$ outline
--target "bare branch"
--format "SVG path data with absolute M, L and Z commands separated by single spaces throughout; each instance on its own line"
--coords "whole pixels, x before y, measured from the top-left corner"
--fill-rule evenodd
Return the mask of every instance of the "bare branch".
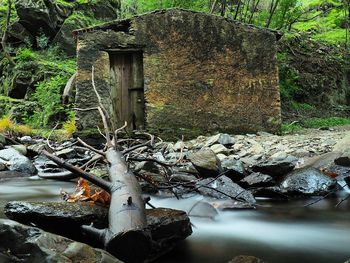
M 76 177 L 80 176 L 89 181 L 100 187 L 108 192 L 112 191 L 111 190 L 112 185 L 111 183 L 104 180 L 91 174 L 86 172 L 81 169 L 70 164 L 59 158 L 58 157 L 51 154 L 44 150 L 41 152 L 50 159 L 60 166 L 77 175 Z

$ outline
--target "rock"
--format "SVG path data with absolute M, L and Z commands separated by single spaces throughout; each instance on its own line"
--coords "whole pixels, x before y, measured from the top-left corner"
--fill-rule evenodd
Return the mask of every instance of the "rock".
M 217 157 L 222 163 L 223 160 L 227 159 L 228 156 L 224 154 L 220 153 L 216 155 L 218 156 Z
M 184 163 L 180 165 L 182 166 L 177 166 L 172 168 L 173 172 L 174 173 L 178 172 L 187 173 L 198 175 L 198 171 L 192 163 L 188 162 L 189 163 Z
M 51 152 L 52 152 L 52 148 L 51 150 L 50 147 L 45 143 L 37 143 L 39 144 L 34 144 L 27 147 L 27 150 L 30 152 L 32 152 L 36 154 L 39 154 L 43 151 L 41 150 L 45 150 Z
M 20 137 L 19 139 L 21 143 L 30 144 L 36 143 L 35 142 L 32 138 L 31 136 L 22 136 L 24 137 Z
M 22 145 L 11 145 L 13 146 L 9 146 L 19 152 L 21 154 L 25 156 L 26 154 L 27 156 L 27 150 L 26 146 Z
M 211 146 L 210 147 L 210 148 L 214 153 L 219 154 L 223 154 L 228 155 L 230 153 L 229 149 L 228 149 L 223 145 L 219 144 L 215 144 Z
M 280 199 L 284 200 L 288 199 L 288 196 L 282 193 L 282 191 L 280 187 L 278 186 L 273 186 L 271 187 L 262 187 L 254 188 L 250 190 L 255 197 L 262 197 L 267 198 Z
M 252 204 L 235 200 L 229 199 L 225 199 L 227 200 L 218 200 L 208 201 L 213 207 L 222 210 L 233 210 L 250 209 L 255 209 L 255 206 Z
M 264 162 L 253 165 L 252 170 L 255 172 L 259 172 L 270 175 L 274 177 L 277 177 L 282 176 L 293 170 L 296 164 L 297 158 L 290 156 L 286 157 L 288 158 L 281 159 L 277 159 L 265 161 Z
M 0 171 L 5 171 L 7 169 L 5 164 L 3 162 L 2 164 L 0 160 Z M 1 178 L 2 178 L 1 174 L 0 177 Z
M 20 23 L 17 21 L 13 23 L 12 23 L 9 28 L 8 30 L 9 36 L 21 41 L 29 45 L 33 45 L 34 43 L 34 38 L 32 34 Z
M 269 175 L 264 174 L 257 172 L 255 173 L 253 173 L 247 176 L 240 181 L 240 185 L 246 186 L 249 187 L 256 187 L 271 186 L 275 184 L 274 178 Z
M 229 135 L 227 134 L 219 133 L 219 134 L 209 137 L 205 144 L 205 146 L 209 147 L 210 146 L 217 143 L 223 145 L 227 146 L 232 145 L 235 143 L 235 139 Z
M 9 218 L 25 224 L 33 224 L 47 231 L 66 236 L 75 240 L 80 240 L 95 246 L 102 246 L 84 236 L 80 231 L 80 226 L 85 224 L 89 225 L 92 223 L 99 228 L 105 228 L 108 224 L 108 208 L 95 205 L 92 206 L 88 203 L 68 203 L 62 202 L 58 203 L 52 202 L 9 202 L 5 207 L 5 213 Z M 150 258 L 154 258 L 170 250 L 180 241 L 191 235 L 192 231 L 190 220 L 184 211 L 164 208 L 146 209 L 147 222 L 150 229 L 153 242 Z
M 192 154 L 188 157 L 189 159 L 202 177 L 208 177 L 215 176 L 221 173 L 222 171 L 220 160 L 217 158 L 215 153 L 210 149 L 204 149 L 199 151 Z
M 72 10 L 72 6 L 68 5 L 60 4 L 55 1 L 35 1 L 19 0 L 15 0 L 15 7 L 19 18 L 19 22 L 29 31 L 31 35 L 36 37 L 43 33 L 48 37 L 54 37 L 66 18 L 71 14 Z
M 225 175 L 231 179 L 235 182 L 236 182 L 244 178 L 245 174 L 245 169 L 243 164 L 240 160 L 230 159 L 226 159 L 221 162 L 221 165 L 224 171 L 228 171 L 227 172 Z
M 279 151 L 277 152 L 272 155 L 271 155 L 270 159 L 279 159 L 279 160 L 287 158 L 288 154 L 286 152 L 282 151 Z
M 156 162 L 146 161 L 142 161 L 137 163 L 134 169 L 135 172 L 145 171 L 153 173 L 159 173 L 160 171 L 158 167 L 155 163 Z
M 30 160 L 25 156 L 21 154 L 16 150 L 12 148 L 10 148 L 6 149 L 0 150 L 0 159 L 1 159 L 8 162 L 9 163 L 9 167 L 8 167 L 10 171 L 15 171 L 25 173 L 32 175 L 36 174 L 36 169 Z
M 242 255 L 238 256 L 234 258 L 230 261 L 227 263 L 267 263 L 267 262 L 262 260 L 262 259 L 252 256 L 251 256 Z
M 252 194 L 235 183 L 229 178 L 225 176 L 221 176 L 213 182 L 214 178 L 207 178 L 200 181 L 196 183 L 196 187 L 198 187 L 198 191 L 202 194 L 208 196 L 220 199 L 225 199 L 230 198 L 244 201 L 250 204 L 254 204 L 256 202 Z
M 264 153 L 264 149 L 262 145 L 258 143 L 253 144 L 251 147 L 250 147 L 248 151 L 250 153 L 248 154 L 257 155 Z
M 214 219 L 218 214 L 217 210 L 214 207 L 214 206 L 207 202 L 203 201 L 198 201 L 200 202 L 196 202 L 188 212 L 189 216 L 195 217 L 210 218 Z
M 58 262 L 62 263 L 81 262 L 112 263 L 116 263 L 121 262 L 105 251 L 100 249 L 94 248 L 85 244 L 74 241 L 67 238 L 46 232 L 35 227 L 26 226 L 11 220 L 0 219 L 0 240 L 4 241 L 0 247 L 0 262 Z
M 176 174 L 172 174 L 170 178 L 171 181 L 188 182 L 193 182 L 197 181 L 197 177 L 196 177 L 193 175 L 185 173 L 174 173 Z
M 322 195 L 326 194 L 336 186 L 336 180 L 330 177 L 325 175 L 318 170 L 314 168 L 301 168 L 303 169 L 298 169 L 287 175 L 283 181 L 279 184 L 283 193 L 289 194 L 293 195 L 293 194 L 316 195 Z
M 341 156 L 335 159 L 334 162 L 335 164 L 343 166 L 350 167 L 350 151 L 348 150 L 344 152 L 343 152 Z

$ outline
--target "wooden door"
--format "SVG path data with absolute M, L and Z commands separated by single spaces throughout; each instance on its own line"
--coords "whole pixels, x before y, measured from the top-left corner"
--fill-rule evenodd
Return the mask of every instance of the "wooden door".
M 128 130 L 144 129 L 144 96 L 143 73 L 143 56 L 141 52 L 114 52 L 110 53 L 111 67 L 111 93 L 116 119 L 116 127 L 123 125 L 126 120 L 128 124 Z

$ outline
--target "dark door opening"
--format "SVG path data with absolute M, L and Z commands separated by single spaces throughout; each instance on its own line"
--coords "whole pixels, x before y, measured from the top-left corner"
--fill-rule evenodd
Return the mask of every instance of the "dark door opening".
M 117 127 L 123 125 L 125 121 L 128 123 L 127 130 L 144 129 L 145 123 L 145 114 L 144 90 L 143 67 L 143 55 L 141 51 L 119 51 L 117 52 L 110 52 L 111 78 L 111 92 L 113 107 L 115 114 Z

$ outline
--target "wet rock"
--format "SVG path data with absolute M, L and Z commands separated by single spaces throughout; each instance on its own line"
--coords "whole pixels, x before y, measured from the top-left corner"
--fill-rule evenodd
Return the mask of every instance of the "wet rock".
M 209 138 L 208 139 L 205 144 L 206 147 L 210 146 L 214 144 L 219 144 L 227 146 L 232 145 L 235 143 L 235 139 L 229 135 L 227 134 L 220 133 L 218 134 L 213 136 Z
M 217 154 L 221 154 L 228 155 L 230 151 L 223 145 L 219 144 L 215 144 L 211 146 L 210 147 L 210 148 L 213 152 Z
M 11 171 L 15 171 L 25 173 L 32 175 L 36 174 L 36 169 L 29 159 L 25 156 L 20 153 L 16 150 L 12 148 L 10 148 L 6 149 L 0 150 L 0 159 L 9 163 L 8 169 Z
M 189 211 L 189 213 L 188 211 L 189 216 L 195 217 L 210 218 L 216 218 L 214 217 L 218 215 L 218 213 L 214 206 L 211 204 L 205 201 L 200 201 L 196 203 L 195 203 Z
M 288 199 L 288 196 L 282 192 L 281 188 L 278 186 L 273 186 L 269 187 L 262 187 L 254 188 L 250 190 L 255 197 L 260 197 L 276 199 L 280 199 L 284 200 Z
M 28 144 L 34 144 L 35 142 L 31 136 L 22 136 L 24 137 L 20 137 L 19 140 L 21 143 Z
M 208 149 L 204 149 L 199 151 L 192 154 L 188 157 L 189 159 L 202 177 L 206 177 L 215 176 L 221 173 L 222 171 L 220 161 L 212 150 Z
M 26 226 L 11 220 L 0 219 L 0 240 L 7 242 L 1 242 L 0 251 L 0 261 L 5 263 L 16 262 L 58 262 L 62 263 L 81 262 L 112 263 L 122 262 L 103 250 L 91 247 L 85 244 L 74 241 L 67 238 L 46 232 L 35 227 Z
M 296 164 L 297 158 L 296 158 L 292 156 L 288 156 L 287 158 L 281 159 L 277 159 L 265 161 L 264 162 L 253 165 L 252 170 L 255 172 L 259 172 L 270 175 L 274 177 L 277 177 L 282 176 L 293 170 Z
M 198 187 L 198 191 L 202 194 L 208 196 L 220 199 L 225 199 L 230 198 L 239 200 L 247 202 L 251 204 L 256 202 L 253 195 L 248 191 L 244 189 L 234 182 L 229 178 L 225 176 L 220 176 L 218 179 L 214 180 L 214 178 L 207 178 L 200 181 L 196 183 L 196 187 Z
M 238 256 L 234 258 L 230 261 L 227 263 L 267 263 L 267 262 L 259 258 L 252 256 L 241 255 L 239 256 Z
M 302 168 L 304 169 L 299 169 L 287 175 L 283 181 L 279 184 L 283 193 L 290 194 L 318 195 L 322 195 L 326 194 L 336 186 L 336 180 L 322 173 L 318 170 L 314 168 Z
M 335 159 L 334 162 L 335 164 L 343 166 L 350 167 L 350 152 L 349 150 L 343 153 L 342 154 L 342 155 Z
M 228 199 L 226 200 L 218 200 L 208 201 L 213 207 L 222 210 L 233 210 L 250 209 L 255 209 L 255 206 L 252 204 L 245 202 L 238 201 L 236 200 Z
M 273 178 L 269 175 L 264 174 L 257 172 L 255 173 L 253 173 L 247 176 L 240 181 L 240 185 L 246 186 L 249 187 L 255 187 L 270 186 L 274 184 L 275 182 Z
M 226 159 L 221 162 L 221 165 L 224 171 L 228 171 L 227 172 L 225 175 L 231 179 L 236 182 L 244 178 L 245 174 L 245 168 L 243 164 L 240 160 L 230 159 Z
M 152 251 L 149 257 L 151 259 L 156 258 L 168 252 L 174 248 L 178 242 L 183 240 L 192 234 L 192 230 L 190 221 L 187 215 L 184 211 L 165 208 L 158 208 L 146 210 L 147 222 L 150 229 L 153 242 L 152 247 Z
M 99 228 L 105 228 L 108 224 L 108 208 L 95 205 L 92 206 L 87 203 L 66 203 L 62 202 L 58 203 L 52 202 L 9 202 L 5 207 L 5 214 L 9 218 L 25 224 L 34 225 L 48 231 L 58 234 L 63 235 L 78 241 L 83 241 L 94 246 L 100 246 L 102 245 L 83 236 L 80 230 L 80 226 L 85 224 L 89 225 L 92 223 Z M 182 240 L 191 235 L 192 231 L 190 221 L 187 215 L 184 211 L 164 208 L 146 209 L 147 223 L 150 228 L 153 242 L 152 247 L 152 252 L 150 258 L 156 257 L 170 250 L 176 245 L 178 241 Z
M 52 151 L 46 143 L 36 143 L 38 144 L 34 144 L 27 147 L 28 151 L 31 152 L 35 153 L 36 154 L 40 154 L 41 152 L 41 151 L 45 150 L 51 152 L 52 152 Z

